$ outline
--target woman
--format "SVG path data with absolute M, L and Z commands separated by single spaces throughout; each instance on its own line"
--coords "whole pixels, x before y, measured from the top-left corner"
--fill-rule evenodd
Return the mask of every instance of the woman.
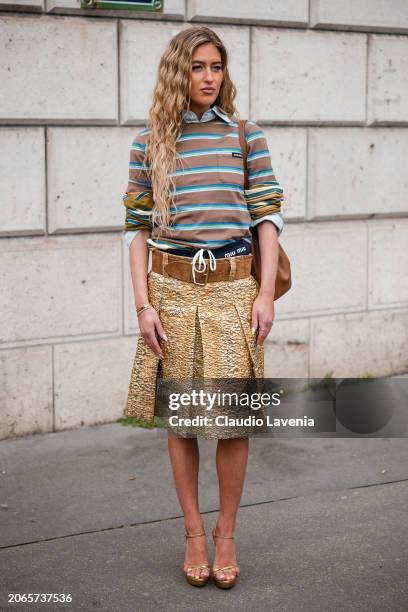
M 150 114 L 150 126 L 137 134 L 131 149 L 128 187 L 123 198 L 127 214 L 125 227 L 140 335 L 131 377 L 125 414 L 150 421 L 157 412 L 156 379 L 245 378 L 263 378 L 263 343 L 271 328 L 274 316 L 274 292 L 278 261 L 278 238 L 283 226 L 281 212 L 282 192 L 273 173 L 266 140 L 262 130 L 252 121 L 246 122 L 247 161 L 249 189 L 245 191 L 243 160 L 238 137 L 238 118 L 233 101 L 237 92 L 229 76 L 227 52 L 219 37 L 209 28 L 200 26 L 183 30 L 171 40 L 161 59 Z M 204 586 L 212 573 L 217 587 L 226 588 L 233 586 L 239 573 L 233 537 L 247 463 L 250 427 L 199 425 L 195 426 L 168 427 L 168 446 L 177 494 L 183 512 L 186 532 L 185 576 L 190 584 Z M 197 436 L 217 439 L 216 463 L 220 493 L 220 511 L 213 533 L 215 549 L 214 565 L 210 573 L 204 528 L 198 501 L 199 450 Z M 262 265 L 260 286 L 251 274 L 251 228 L 257 227 Z M 152 270 L 148 273 L 148 250 L 152 254 Z M 187 406 L 185 414 L 194 414 L 193 408 Z

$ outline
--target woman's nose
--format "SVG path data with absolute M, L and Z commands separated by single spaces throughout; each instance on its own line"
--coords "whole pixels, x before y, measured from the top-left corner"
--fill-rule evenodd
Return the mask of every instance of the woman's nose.
M 204 76 L 204 80 L 207 82 L 212 83 L 213 81 L 213 75 L 210 68 L 208 69 L 207 69 Z

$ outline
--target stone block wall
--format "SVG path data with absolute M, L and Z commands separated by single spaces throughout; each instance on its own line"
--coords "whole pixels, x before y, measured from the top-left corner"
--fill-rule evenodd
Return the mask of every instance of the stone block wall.
M 259 122 L 268 137 L 272 163 L 286 194 L 282 243 L 292 262 L 293 289 L 276 303 L 276 322 L 266 344 L 266 375 L 284 377 L 384 375 L 408 371 L 408 3 L 404 0 L 251 0 L 164 0 L 163 13 L 149 13 L 81 8 L 80 0 L 0 0 L 0 202 L 1 208 L 0 241 L 1 314 L 0 323 L 0 438 L 114 421 L 122 415 L 138 333 L 126 245 L 121 234 L 124 218 L 121 197 L 127 182 L 129 147 L 135 132 L 146 120 L 160 55 L 171 36 L 197 23 L 209 25 L 223 38 L 230 52 L 231 75 L 238 89 L 237 104 L 241 116 Z

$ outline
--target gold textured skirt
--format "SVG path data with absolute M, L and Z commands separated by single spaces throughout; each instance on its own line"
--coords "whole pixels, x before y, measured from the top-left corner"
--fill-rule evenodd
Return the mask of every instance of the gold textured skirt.
M 157 414 L 156 403 L 156 380 L 206 378 L 210 379 L 225 378 L 242 378 L 247 379 L 264 378 L 264 355 L 263 346 L 256 347 L 251 328 L 253 303 L 260 287 L 252 275 L 243 279 L 210 283 L 204 286 L 182 281 L 153 272 L 148 273 L 148 289 L 149 301 L 157 311 L 168 341 L 160 340 L 163 358 L 159 360 L 140 335 L 131 372 L 127 401 L 124 412 L 127 416 L 150 422 Z M 226 425 L 222 427 L 209 427 L 202 425 L 172 428 L 168 423 L 167 428 L 180 437 L 194 437 L 199 436 L 210 439 L 244 437 L 261 430 L 250 425 Z M 236 416 L 236 407 L 231 406 L 231 416 Z

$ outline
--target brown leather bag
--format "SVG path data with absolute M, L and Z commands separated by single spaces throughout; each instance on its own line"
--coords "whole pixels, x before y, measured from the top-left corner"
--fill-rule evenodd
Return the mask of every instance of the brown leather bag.
M 275 287 L 274 302 L 291 288 L 291 270 L 289 258 L 279 242 L 278 265 L 275 284 Z M 261 280 L 261 260 L 259 242 L 257 227 L 250 227 L 252 235 L 252 253 L 253 255 L 251 272 L 259 284 Z M 245 136 L 245 120 L 239 120 L 239 138 L 241 149 L 243 154 L 244 170 L 244 179 L 245 189 L 248 189 L 248 172 L 246 160 L 247 156 L 247 144 Z

